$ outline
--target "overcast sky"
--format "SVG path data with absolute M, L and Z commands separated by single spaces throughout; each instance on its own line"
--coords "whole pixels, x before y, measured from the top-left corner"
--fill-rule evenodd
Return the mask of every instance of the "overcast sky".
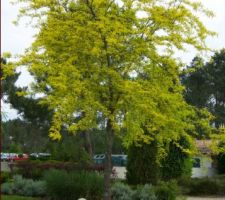
M 18 6 L 13 5 L 9 4 L 10 0 L 1 0 L 1 53 L 6 52 L 10 52 L 14 55 L 23 53 L 26 48 L 29 47 L 33 39 L 32 35 L 33 36 L 35 32 L 31 27 L 26 27 L 24 22 L 18 26 L 13 25 L 11 21 L 15 20 L 18 13 Z M 202 0 L 202 2 L 206 7 L 210 9 L 217 15 L 213 18 L 206 18 L 202 19 L 207 27 L 212 30 L 218 33 L 218 36 L 211 38 L 207 38 L 207 44 L 213 49 L 217 50 L 225 48 L 225 0 Z M 32 80 L 28 73 L 24 69 L 22 75 L 19 80 L 17 84 L 23 86 L 27 85 Z M 16 117 L 16 111 L 11 109 L 9 105 L 3 104 L 3 111 L 6 112 L 7 119 Z M 189 63 L 194 56 L 198 52 L 191 51 L 182 54 L 182 58 L 184 62 Z

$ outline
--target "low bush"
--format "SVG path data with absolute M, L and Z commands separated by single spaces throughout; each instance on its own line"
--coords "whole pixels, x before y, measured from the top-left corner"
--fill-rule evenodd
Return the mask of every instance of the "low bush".
M 54 170 L 47 171 L 44 177 L 44 179 L 46 182 L 47 186 L 47 190 L 48 196 L 52 197 L 54 199 L 60 199 L 58 200 L 65 199 L 63 200 L 77 199 L 82 197 L 88 199 L 96 200 L 101 198 L 103 194 L 103 177 L 94 172 L 81 171 L 71 172 L 69 173 L 65 171 L 61 170 L 57 170 L 53 169 Z
M 157 196 L 156 198 L 154 187 L 151 185 L 145 184 L 147 185 L 141 186 L 139 186 L 136 191 L 133 197 L 133 200 L 157 200 Z
M 180 177 L 177 181 L 179 186 L 180 186 L 181 193 L 185 195 L 188 195 L 190 193 L 190 189 L 191 179 L 190 177 Z
M 11 176 L 10 172 L 5 171 L 1 171 L 0 182 L 1 184 L 7 182 L 8 182 L 11 177 Z
M 225 181 L 225 174 L 218 174 L 220 175 L 217 175 L 212 179 L 223 180 Z
M 3 194 L 12 195 L 13 193 L 13 183 L 7 182 L 1 185 L 1 193 Z
M 46 194 L 46 183 L 43 181 L 31 181 L 30 184 L 26 184 L 24 187 L 24 196 L 39 196 L 37 197 L 45 196 Z
M 124 184 L 120 182 L 118 182 L 113 185 L 111 190 L 112 194 L 112 199 L 115 200 L 131 200 L 133 198 L 134 192 L 134 190 L 133 192 L 129 185 Z
M 160 182 L 158 186 L 153 186 L 148 184 L 144 185 L 140 185 L 135 188 L 132 190 L 129 185 L 128 185 L 121 183 L 117 183 L 112 186 L 112 199 L 115 200 L 175 200 L 177 196 L 180 196 L 180 192 L 179 188 L 176 183 L 177 182 L 171 181 L 169 182 Z
M 194 178 L 196 179 L 191 179 L 189 185 L 189 190 L 188 194 L 191 195 L 224 195 L 225 193 L 225 181 L 224 179 L 210 178 L 204 178 L 198 179 L 200 178 Z
M 1 191 L 4 194 L 15 194 L 25 196 L 34 196 L 32 197 L 39 196 L 37 197 L 45 196 L 46 192 L 46 185 L 44 181 L 34 181 L 31 179 L 23 179 L 21 175 L 17 175 L 13 177 L 13 181 L 9 183 L 9 182 L 2 184 Z
M 207 178 L 206 180 L 206 178 L 202 179 L 199 179 L 195 178 L 197 179 L 192 179 L 190 186 L 190 189 L 189 194 L 192 195 L 208 195 L 208 194 L 212 195 L 217 194 L 218 190 L 218 186 L 217 182 L 214 181 Z
M 179 187 L 178 187 L 176 182 L 175 181 L 171 181 L 169 182 L 160 182 L 155 188 L 155 193 L 158 200 L 176 200 L 176 197 L 180 195 L 180 192 Z
M 17 161 L 19 162 L 11 163 L 10 164 L 13 174 L 20 174 L 25 178 L 36 180 L 40 179 L 43 175 L 43 170 L 38 168 L 40 161 Z

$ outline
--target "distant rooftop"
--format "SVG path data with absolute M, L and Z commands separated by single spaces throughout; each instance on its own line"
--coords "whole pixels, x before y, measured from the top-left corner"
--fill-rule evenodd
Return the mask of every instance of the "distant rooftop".
M 212 140 L 196 140 L 196 145 L 199 151 L 204 154 L 211 154 L 212 152 L 211 148 L 210 147 L 212 144 Z

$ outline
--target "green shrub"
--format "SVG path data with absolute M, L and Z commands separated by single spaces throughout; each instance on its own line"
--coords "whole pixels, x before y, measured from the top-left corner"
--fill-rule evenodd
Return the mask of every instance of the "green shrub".
M 124 184 L 120 182 L 113 185 L 112 190 L 111 188 L 112 194 L 112 200 L 175 200 L 177 196 L 181 195 L 180 194 L 180 190 L 175 181 L 170 181 L 172 182 L 160 182 L 158 186 L 154 186 L 147 184 L 143 186 L 144 185 L 138 185 L 136 189 L 132 190 L 129 185 Z
M 190 188 L 191 180 L 193 180 L 189 177 L 181 177 L 176 181 L 178 181 L 178 185 L 182 187 L 179 188 L 181 189 L 181 193 L 186 195 L 190 193 Z
M 1 193 L 3 194 L 12 195 L 13 193 L 13 183 L 5 182 L 7 183 L 2 184 L 1 187 Z
M 13 168 L 14 173 L 19 174 L 20 174 L 25 178 L 36 180 L 40 179 L 43 175 L 43 172 L 44 170 L 37 167 L 38 166 L 42 163 L 41 162 L 37 160 L 38 161 L 22 161 L 14 163 Z
M 183 179 L 185 178 L 179 179 L 179 182 L 178 182 L 181 187 L 181 189 L 183 194 L 192 195 L 224 195 L 225 193 L 225 177 L 220 175 L 212 178 L 195 178 Z
M 21 175 L 17 175 L 13 177 L 13 182 L 9 183 L 6 183 L 2 184 L 2 190 L 1 190 L 3 194 L 15 194 L 25 196 L 36 196 L 40 197 L 41 196 L 45 196 L 46 192 L 46 185 L 44 181 L 34 181 L 31 179 L 23 179 Z
M 26 184 L 24 187 L 24 194 L 22 195 L 27 196 L 36 196 L 41 197 L 46 195 L 46 183 L 43 181 L 31 181 L 30 184 Z
M 225 179 L 222 179 L 218 181 L 219 185 L 218 191 L 218 195 L 225 195 Z
M 94 200 L 96 199 L 100 199 L 102 197 L 103 193 L 103 177 L 93 172 L 80 171 L 72 172 L 69 173 L 65 171 L 59 170 L 51 170 L 46 172 L 44 179 L 46 180 L 48 197 L 49 196 L 55 199 L 62 199 L 66 200 L 75 199 L 81 198 L 81 197 Z
M 147 185 L 142 186 L 138 186 L 138 187 L 133 197 L 133 200 L 157 200 L 154 189 L 155 188 L 151 185 L 145 184 Z
M 103 177 L 101 177 L 97 174 L 93 172 L 88 172 L 87 174 L 87 172 L 83 174 L 85 175 L 84 178 L 85 178 L 88 191 L 88 195 L 89 199 L 91 196 L 93 200 L 93 197 L 97 197 L 95 198 L 98 199 L 98 197 L 102 197 L 103 193 L 104 184 L 103 183 Z
M 224 180 L 225 182 L 225 174 L 220 174 L 215 176 L 214 175 L 214 179 L 220 180 Z
M 112 200 L 131 200 L 133 197 L 134 193 L 130 187 L 129 186 L 129 185 L 124 184 L 120 182 L 118 182 L 113 185 L 111 190 L 112 194 Z
M 1 170 L 1 174 L 0 178 L 1 184 L 7 182 L 8 182 L 8 181 L 11 177 L 11 176 L 10 172 L 2 171 Z
M 24 191 L 24 187 L 27 187 L 25 186 L 31 184 L 31 179 L 23 179 L 21 175 L 15 175 L 13 178 L 14 182 L 13 183 L 13 193 L 16 194 L 23 195 Z
M 192 195 L 214 195 L 218 194 L 219 190 L 219 182 L 215 180 L 207 178 L 201 178 L 203 179 L 194 178 L 196 179 L 192 179 L 189 186 L 189 194 Z
M 25 178 L 30 178 L 34 180 L 38 180 L 42 178 L 45 172 L 51 169 L 55 169 L 69 171 L 73 171 L 77 170 L 79 171 L 83 170 L 92 171 L 98 171 L 100 172 L 104 170 L 104 166 L 103 165 L 89 164 L 86 165 L 82 163 L 67 162 L 63 162 L 54 160 L 42 161 L 37 160 L 33 161 L 24 161 L 13 163 L 12 167 L 13 169 L 12 170 L 14 174 L 20 174 Z
M 180 194 L 179 187 L 178 187 L 176 182 L 175 181 L 171 181 L 169 182 L 160 182 L 155 188 L 155 193 L 158 200 L 175 200 L 177 196 L 181 195 Z

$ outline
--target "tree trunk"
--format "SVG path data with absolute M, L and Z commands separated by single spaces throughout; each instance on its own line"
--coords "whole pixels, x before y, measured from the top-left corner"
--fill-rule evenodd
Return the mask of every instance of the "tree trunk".
M 84 142 L 84 147 L 86 151 L 89 155 L 92 161 L 93 159 L 93 153 L 91 140 L 90 135 L 91 134 L 87 131 L 89 130 L 84 130 L 86 131 L 82 131 L 80 135 L 81 135 L 82 139 L 83 137 L 85 141 Z M 85 117 L 85 112 L 82 112 L 82 116 Z
M 85 148 L 89 155 L 92 160 L 93 158 L 93 153 L 91 141 L 90 135 L 88 131 L 86 131 L 84 132 L 85 142 Z
M 114 131 L 112 126 L 111 121 L 110 119 L 107 120 L 106 135 L 106 157 L 105 161 L 104 178 L 104 200 L 111 200 L 111 187 L 110 189 L 111 184 L 110 175 L 111 177 L 112 167 L 111 159 L 112 149 L 113 141 Z

